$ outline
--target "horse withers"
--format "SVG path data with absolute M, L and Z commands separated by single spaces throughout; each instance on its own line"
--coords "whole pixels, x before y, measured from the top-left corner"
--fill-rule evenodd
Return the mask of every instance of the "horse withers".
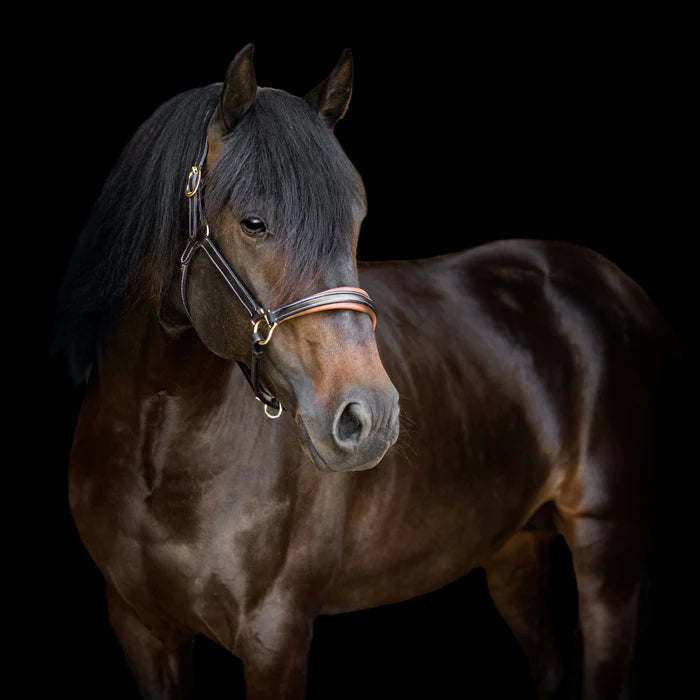
M 424 261 L 356 264 L 355 251 L 366 200 L 362 181 L 337 142 L 332 129 L 347 109 L 352 89 L 352 57 L 345 51 L 332 74 L 303 98 L 256 85 L 251 45 L 234 57 L 223 84 L 190 90 L 162 105 L 136 132 L 108 180 L 77 245 L 64 285 L 60 340 L 77 381 L 88 381 L 70 460 L 70 504 L 79 535 L 106 579 L 110 621 L 144 698 L 184 698 L 193 692 L 192 640 L 202 634 L 242 659 L 248 699 L 304 699 L 307 658 L 315 618 L 414 598 L 484 566 L 494 603 L 521 643 L 541 697 L 554 697 L 569 685 L 576 665 L 550 637 L 545 575 L 552 540 L 560 532 L 569 546 L 577 583 L 582 643 L 581 690 L 585 698 L 616 698 L 623 692 L 634 647 L 638 603 L 647 547 L 648 471 L 658 399 L 675 350 L 672 333 L 644 292 L 609 261 L 586 249 L 555 242 L 510 240 Z M 398 396 L 407 429 L 399 430 Z

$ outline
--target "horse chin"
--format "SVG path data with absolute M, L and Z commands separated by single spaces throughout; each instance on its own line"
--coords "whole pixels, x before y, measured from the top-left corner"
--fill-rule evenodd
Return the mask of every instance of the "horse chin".
M 373 459 L 359 462 L 351 456 L 344 456 L 336 462 L 331 464 L 327 458 L 324 458 L 315 445 L 301 417 L 297 415 L 296 422 L 298 427 L 300 443 L 303 451 L 310 461 L 322 472 L 335 472 L 362 471 L 368 470 L 374 468 L 381 460 L 386 452 L 386 449 Z

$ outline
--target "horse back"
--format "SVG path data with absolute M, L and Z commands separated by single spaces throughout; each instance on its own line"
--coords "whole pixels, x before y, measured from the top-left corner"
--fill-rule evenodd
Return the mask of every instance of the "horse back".
M 570 243 L 541 240 L 513 239 L 493 242 L 459 252 L 420 260 L 359 263 L 361 279 L 380 296 L 383 321 L 391 328 L 398 326 L 404 325 L 404 312 L 409 310 L 421 320 L 421 326 L 444 337 L 447 326 L 458 328 L 479 310 L 514 333 L 543 328 L 535 314 L 546 311 L 546 319 L 553 320 L 553 313 L 565 317 L 575 310 L 586 316 L 596 328 L 629 340 L 655 343 L 667 350 L 674 346 L 673 333 L 654 303 L 640 286 L 613 262 L 590 249 Z

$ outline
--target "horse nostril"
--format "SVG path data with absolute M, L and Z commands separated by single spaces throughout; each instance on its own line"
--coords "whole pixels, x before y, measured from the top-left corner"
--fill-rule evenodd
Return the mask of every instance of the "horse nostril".
M 369 431 L 371 423 L 371 417 L 367 408 L 363 405 L 356 402 L 349 402 L 343 409 L 339 411 L 333 426 L 333 436 L 338 446 L 345 449 L 351 449 L 356 446 L 362 441 Z

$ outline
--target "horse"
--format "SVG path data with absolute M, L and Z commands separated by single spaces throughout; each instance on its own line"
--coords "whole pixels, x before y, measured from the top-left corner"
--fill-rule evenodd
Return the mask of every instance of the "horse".
M 363 182 L 336 139 L 334 128 L 349 107 L 353 81 L 352 54 L 346 50 L 329 76 L 303 97 L 257 84 L 251 44 L 232 59 L 223 82 L 183 92 L 160 106 L 127 143 L 77 242 L 59 300 L 57 342 L 76 382 L 86 386 L 69 461 L 69 502 L 76 529 L 105 580 L 110 622 L 143 698 L 173 699 L 193 696 L 193 641 L 203 635 L 242 661 L 248 700 L 303 699 L 314 619 L 413 599 L 483 567 L 493 602 L 523 648 L 540 698 L 555 698 L 567 689 L 588 700 L 619 698 L 628 684 L 650 533 L 655 426 L 677 352 L 673 331 L 645 292 L 613 263 L 590 249 L 556 241 L 508 239 L 429 259 L 357 263 L 357 240 L 367 204 Z M 552 612 L 547 599 L 547 566 L 557 536 L 569 546 L 577 588 L 581 644 L 570 654 L 554 642 Z

